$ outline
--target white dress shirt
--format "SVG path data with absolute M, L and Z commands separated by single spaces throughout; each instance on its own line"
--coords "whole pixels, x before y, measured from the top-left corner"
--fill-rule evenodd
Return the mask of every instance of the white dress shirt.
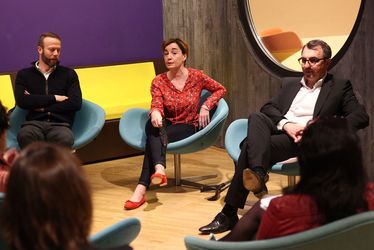
M 285 119 L 283 119 L 277 124 L 277 128 L 281 131 L 286 123 L 293 123 L 300 124 L 305 126 L 313 117 L 314 108 L 319 94 L 321 89 L 322 84 L 326 76 L 326 75 L 314 84 L 313 88 L 310 88 L 306 85 L 304 77 L 302 78 L 300 82 L 302 86 L 297 94 L 294 99 L 288 111 L 285 115 Z

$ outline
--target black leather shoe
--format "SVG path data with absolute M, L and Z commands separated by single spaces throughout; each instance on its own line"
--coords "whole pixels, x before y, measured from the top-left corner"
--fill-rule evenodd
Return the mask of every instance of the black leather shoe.
M 254 193 L 256 197 L 260 198 L 264 195 L 268 193 L 268 191 L 265 183 L 269 180 L 269 175 L 267 174 L 263 177 L 262 177 L 256 172 L 249 168 L 247 168 L 243 170 L 243 184 L 246 189 L 253 192 Z
M 227 216 L 223 213 L 221 212 L 216 215 L 212 222 L 207 225 L 200 228 L 199 229 L 200 232 L 204 234 L 217 233 L 221 233 L 226 231 L 231 230 L 238 221 L 239 220 L 237 215 L 230 217 Z

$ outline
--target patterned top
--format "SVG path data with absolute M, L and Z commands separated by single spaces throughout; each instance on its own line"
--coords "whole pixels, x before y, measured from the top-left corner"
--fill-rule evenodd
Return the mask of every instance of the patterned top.
M 168 78 L 166 72 L 156 76 L 152 82 L 151 89 L 152 100 L 150 113 L 157 109 L 165 119 L 169 120 L 172 124 L 183 123 L 198 126 L 198 119 L 199 115 L 198 113 L 200 96 L 203 89 L 205 89 L 212 93 L 204 103 L 210 111 L 226 93 L 226 89 L 219 83 L 200 71 L 192 68 L 188 68 L 188 76 L 184 87 L 182 91 L 178 90 L 171 82 Z
M 0 192 L 5 192 L 7 182 L 9 175 L 9 166 L 5 160 L 3 158 L 1 154 L 0 157 Z

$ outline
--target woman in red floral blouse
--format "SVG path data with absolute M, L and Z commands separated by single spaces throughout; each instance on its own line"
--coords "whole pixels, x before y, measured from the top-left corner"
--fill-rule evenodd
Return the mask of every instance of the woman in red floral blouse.
M 226 89 L 220 84 L 200 71 L 192 68 L 185 67 L 189 49 L 188 45 L 180 38 L 166 40 L 161 45 L 164 56 L 164 61 L 168 71 L 156 76 L 152 83 L 151 88 L 152 100 L 150 113 L 150 119 L 145 127 L 147 139 L 143 164 L 141 175 L 137 186 L 131 198 L 125 202 L 124 209 L 134 209 L 145 203 L 145 193 L 150 183 L 162 186 L 167 185 L 167 179 L 165 174 L 166 160 L 166 147 L 167 143 L 160 134 L 166 133 L 168 142 L 178 141 L 187 137 L 197 132 L 200 128 L 204 128 L 210 121 L 209 112 L 226 93 Z M 203 89 L 205 89 L 212 93 L 203 104 L 200 109 L 199 104 L 200 96 Z

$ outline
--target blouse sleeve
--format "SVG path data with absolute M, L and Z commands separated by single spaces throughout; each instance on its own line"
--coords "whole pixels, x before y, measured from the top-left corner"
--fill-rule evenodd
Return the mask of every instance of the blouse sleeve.
M 226 93 L 226 88 L 219 83 L 208 76 L 202 73 L 203 83 L 203 89 L 205 89 L 212 93 L 207 99 L 204 103 L 203 105 L 206 105 L 209 110 L 211 110 Z
M 163 98 L 162 91 L 160 87 L 159 88 L 160 82 L 161 81 L 157 81 L 156 77 L 152 82 L 151 87 L 151 94 L 152 98 L 151 105 L 151 109 L 149 113 L 149 115 L 155 110 L 159 111 L 162 117 L 164 117 L 164 113 Z

